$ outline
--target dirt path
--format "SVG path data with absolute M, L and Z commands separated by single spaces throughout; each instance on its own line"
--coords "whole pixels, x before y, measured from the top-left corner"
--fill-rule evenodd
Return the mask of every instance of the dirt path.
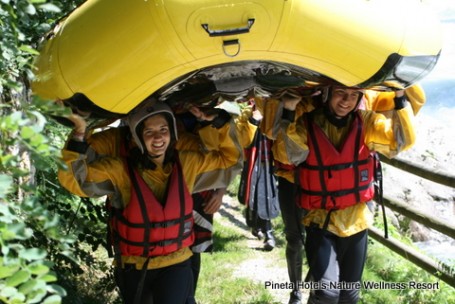
M 285 244 L 278 244 L 276 248 L 270 252 L 262 250 L 263 243 L 251 234 L 250 229 L 246 226 L 242 212 L 243 208 L 235 198 L 225 195 L 223 199 L 223 203 L 219 211 L 215 216 L 215 220 L 238 231 L 241 234 L 245 236 L 247 246 L 255 253 L 248 259 L 235 267 L 234 274 L 236 277 L 249 279 L 259 283 L 269 290 L 270 294 L 274 297 L 274 303 L 288 303 L 290 290 L 285 288 L 276 288 L 266 287 L 266 283 L 289 284 L 289 280 L 287 270 L 284 251 Z M 302 303 L 306 303 L 307 296 L 307 291 L 303 291 L 303 299 Z

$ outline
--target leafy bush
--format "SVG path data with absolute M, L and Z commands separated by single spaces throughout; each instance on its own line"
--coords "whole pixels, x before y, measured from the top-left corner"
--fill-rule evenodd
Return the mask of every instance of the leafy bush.
M 1 139 L 0 162 L 0 240 L 2 256 L 0 260 L 0 300 L 6 303 L 61 303 L 61 297 L 65 295 L 65 290 L 55 283 L 57 279 L 56 273 L 51 270 L 54 265 L 50 258 L 50 252 L 38 240 L 40 236 L 44 236 L 47 244 L 53 244 L 56 251 L 64 255 L 69 253 L 74 240 L 70 237 L 61 234 L 58 215 L 52 213 L 42 204 L 40 192 L 36 190 L 33 179 L 30 175 L 31 168 L 46 171 L 44 159 L 57 159 L 56 150 L 50 145 L 47 137 L 42 134 L 46 120 L 40 113 L 26 108 L 25 111 L 13 111 L 0 118 Z
M 62 111 L 54 103 L 30 99 L 29 80 L 33 77 L 32 64 L 38 42 L 52 26 L 54 22 L 62 16 L 62 12 L 68 12 L 83 1 L 5 0 L 0 2 L 1 31 L 0 42 L 0 177 L 0 303 L 61 303 L 67 294 L 79 289 L 71 287 L 78 285 L 77 275 L 85 271 L 83 265 L 91 265 L 93 271 L 100 272 L 108 278 L 110 267 L 94 258 L 92 253 L 103 241 L 101 216 L 102 205 L 97 207 L 87 202 L 87 206 L 82 206 L 79 199 L 72 197 L 59 186 L 56 176 L 56 171 L 59 164 L 59 149 L 63 144 L 65 130 L 53 124 L 42 113 Z M 89 303 L 81 294 L 71 298 L 77 303 Z M 97 303 L 115 302 L 107 298 L 99 298 L 104 294 L 99 292 Z M 105 287 L 111 294 L 114 289 L 112 284 Z M 105 284 L 102 276 L 96 284 Z

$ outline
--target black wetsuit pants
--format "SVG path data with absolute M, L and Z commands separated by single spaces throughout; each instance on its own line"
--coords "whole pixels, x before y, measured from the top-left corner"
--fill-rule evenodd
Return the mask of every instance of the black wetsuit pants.
M 286 258 L 288 271 L 290 282 L 294 284 L 297 288 L 302 279 L 303 246 L 305 230 L 301 223 L 303 214 L 303 210 L 299 208 L 296 202 L 295 191 L 295 185 L 282 177 L 278 177 L 278 191 L 280 208 L 284 226 L 284 230 L 287 243 L 286 246 Z
M 135 303 L 135 299 L 138 287 L 143 281 L 142 291 L 141 304 L 182 304 L 186 303 L 187 299 L 193 292 L 193 274 L 190 259 L 181 263 L 158 269 L 146 270 L 145 279 L 141 280 L 143 274 L 143 270 L 137 270 L 134 265 L 128 265 L 118 275 L 123 275 L 123 287 L 121 291 L 125 304 L 131 304 Z
M 306 231 L 307 235 L 305 247 L 307 257 L 310 268 L 310 281 L 325 284 L 325 288 L 312 289 L 308 303 L 314 304 L 318 303 L 331 304 L 358 303 L 360 289 L 356 288 L 350 288 L 357 285 L 352 283 L 360 284 L 366 258 L 368 237 L 367 230 L 362 231 L 354 235 L 347 237 L 340 237 L 326 230 L 314 227 L 307 227 Z

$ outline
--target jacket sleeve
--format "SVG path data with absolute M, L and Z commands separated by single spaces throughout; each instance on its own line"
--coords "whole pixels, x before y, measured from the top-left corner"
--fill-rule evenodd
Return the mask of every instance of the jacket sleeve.
M 118 156 L 120 152 L 120 145 L 126 140 L 121 136 L 125 136 L 126 132 L 122 132 L 120 128 L 111 128 L 103 131 L 91 134 L 87 139 L 87 141 L 90 150 L 91 148 L 97 156 L 106 156 L 104 155 L 113 156 Z
M 243 149 L 249 147 L 252 143 L 254 138 L 260 122 L 253 119 L 252 116 L 252 111 L 251 107 L 245 107 L 241 112 L 239 116 L 234 120 L 236 128 L 237 137 L 240 145 Z
M 387 117 L 382 114 L 371 111 L 360 111 L 363 117 L 365 128 L 365 142 L 369 148 L 369 149 L 374 150 L 390 158 L 394 157 L 400 152 L 410 148 L 415 142 L 415 131 L 413 121 L 413 112 L 412 107 L 408 104 L 407 106 L 401 109 L 393 111 L 391 117 Z
M 263 118 L 260 125 L 260 128 L 263 134 L 269 139 L 274 140 L 278 137 L 281 131 L 283 110 L 283 105 L 281 101 L 277 99 L 273 98 L 264 98 L 257 97 L 255 100 L 256 107 L 260 110 L 263 115 Z M 302 116 L 305 113 L 312 111 L 314 107 L 313 103 L 310 97 L 306 97 L 296 107 L 295 116 L 298 117 Z
M 379 92 L 371 90 L 367 90 L 365 94 L 365 109 L 374 111 L 382 113 L 387 116 L 387 113 L 393 110 L 395 106 L 394 103 L 395 92 Z M 415 114 L 416 116 L 426 101 L 426 97 L 425 93 L 423 89 L 420 84 L 416 84 L 404 90 L 406 98 L 409 102 L 412 108 L 414 116 Z
M 124 165 L 121 159 L 112 157 L 100 157 L 95 160 L 90 160 L 88 156 L 89 148 L 86 153 L 77 152 L 69 150 L 68 147 L 70 140 L 67 145 L 62 151 L 62 158 L 67 168 L 59 168 L 58 177 L 62 186 L 72 193 L 82 197 L 100 197 L 106 195 L 111 196 L 112 200 L 119 204 L 124 204 L 121 202 L 129 201 L 128 195 L 129 179 L 124 169 Z M 120 188 L 118 185 L 122 185 Z
M 413 112 L 414 115 L 417 115 L 420 110 L 426 102 L 426 95 L 423 89 L 420 84 L 415 84 L 405 90 L 405 94 L 408 101 L 410 102 Z
M 307 96 L 297 105 L 296 110 L 291 113 L 283 108 L 283 104 L 280 100 L 272 98 L 255 98 L 256 105 L 264 115 L 260 126 L 261 130 L 266 137 L 274 141 L 272 148 L 273 152 L 273 156 L 275 160 L 283 164 L 290 165 L 288 164 L 297 165 L 304 161 L 308 154 L 308 147 L 306 143 L 306 130 L 303 118 L 303 114 L 312 111 L 314 107 L 313 101 Z
M 301 115 L 296 118 L 296 111 L 289 111 L 285 109 L 281 109 L 281 117 L 279 122 L 280 130 L 277 134 L 275 141 L 273 144 L 273 157 L 279 162 L 286 165 L 298 165 L 306 160 L 308 155 L 307 132 L 305 121 L 305 115 Z
M 183 132 L 179 132 L 179 136 L 178 140 L 176 144 L 176 149 L 179 150 L 192 150 L 196 151 L 205 149 L 208 150 L 204 145 L 199 135 L 197 135 L 190 132 L 184 131 Z
M 184 175 L 190 192 L 194 193 L 214 189 L 227 187 L 229 184 L 240 171 L 242 164 L 242 159 L 241 155 L 242 149 L 237 138 L 235 122 L 232 118 L 228 123 L 219 128 L 208 126 L 201 129 L 199 133 L 201 137 L 211 137 L 211 150 L 207 151 L 183 150 L 178 151 L 184 172 Z
M 261 131 L 268 139 L 275 140 L 278 135 L 280 131 L 280 124 L 283 107 L 281 102 L 277 99 L 269 98 L 255 97 L 255 106 L 259 109 L 263 116 L 260 126 Z

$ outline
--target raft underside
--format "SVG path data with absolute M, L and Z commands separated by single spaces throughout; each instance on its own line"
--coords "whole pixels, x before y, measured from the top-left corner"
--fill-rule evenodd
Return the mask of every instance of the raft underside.
M 154 98 L 168 103 L 177 112 L 183 112 L 188 103 L 196 104 L 202 107 L 209 106 L 215 106 L 223 101 L 242 102 L 256 96 L 269 97 L 281 90 L 292 88 L 310 86 L 321 86 L 339 83 L 317 72 L 304 68 L 287 64 L 268 61 L 243 61 L 218 65 L 191 72 L 167 84 L 152 94 Z M 404 58 L 394 53 L 388 59 L 381 70 L 372 77 L 357 87 L 386 91 L 396 88 L 404 88 L 413 83 L 416 78 L 422 78 L 426 75 L 413 73 L 413 65 L 428 66 L 424 70 L 430 72 L 440 56 L 419 56 Z M 79 112 L 90 113 L 90 118 L 97 119 L 109 119 L 123 117 L 124 113 L 115 113 L 99 107 L 82 93 L 77 93 L 64 101 L 68 105 Z

